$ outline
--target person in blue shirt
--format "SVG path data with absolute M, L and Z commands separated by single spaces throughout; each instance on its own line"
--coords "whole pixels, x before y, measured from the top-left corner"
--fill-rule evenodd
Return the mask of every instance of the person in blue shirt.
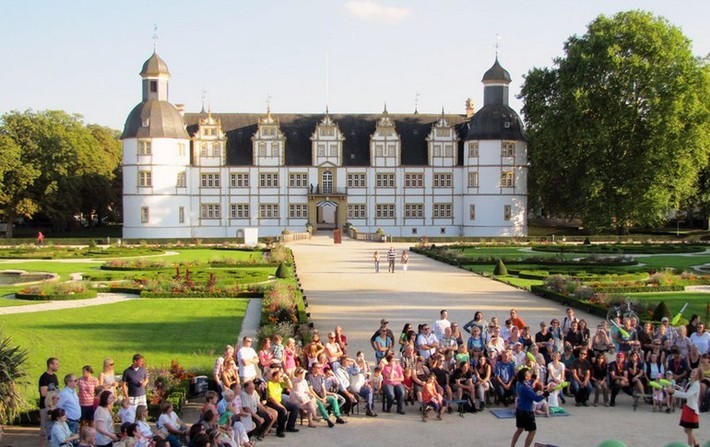
M 524 445 L 528 447 L 532 445 L 536 430 L 535 415 L 533 409 L 533 403 L 544 399 L 550 394 L 546 391 L 541 394 L 537 394 L 532 387 L 532 370 L 528 368 L 523 368 L 518 371 L 516 389 L 518 402 L 515 413 L 516 417 L 516 429 L 511 442 L 511 447 L 514 447 L 523 431 L 528 431 Z

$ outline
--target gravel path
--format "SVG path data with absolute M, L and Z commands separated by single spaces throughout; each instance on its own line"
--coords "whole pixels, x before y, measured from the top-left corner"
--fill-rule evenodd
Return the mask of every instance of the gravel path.
M 136 295 L 117 293 L 99 293 L 96 298 L 76 300 L 51 301 L 28 305 L 18 306 L 0 307 L 0 315 L 9 315 L 14 314 L 38 312 L 94 306 L 109 304 L 125 301 L 138 298 Z M 13 298 L 1 298 L 4 299 L 15 299 Z

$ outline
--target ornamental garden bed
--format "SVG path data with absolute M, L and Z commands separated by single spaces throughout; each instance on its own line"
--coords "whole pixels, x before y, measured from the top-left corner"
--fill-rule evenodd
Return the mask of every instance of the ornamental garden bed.
M 69 283 L 45 284 L 27 287 L 15 293 L 15 298 L 25 300 L 55 301 L 58 300 L 74 300 L 94 298 L 97 296 L 97 291 L 87 288 L 85 284 L 78 282 L 67 282 Z
M 708 245 L 682 244 L 598 244 L 568 245 L 537 245 L 532 247 L 532 250 L 540 252 L 557 253 L 576 253 L 621 254 L 670 254 L 699 253 L 708 249 Z

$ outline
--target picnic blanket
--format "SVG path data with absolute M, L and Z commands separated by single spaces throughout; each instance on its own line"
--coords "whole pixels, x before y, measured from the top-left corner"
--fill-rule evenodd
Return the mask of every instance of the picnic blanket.
M 490 409 L 490 412 L 498 418 L 502 419 L 506 419 L 515 418 L 514 408 L 501 408 L 499 409 Z M 566 416 L 571 415 L 565 410 L 560 407 L 556 407 L 562 409 L 555 412 L 551 411 L 551 417 Z M 541 416 L 537 416 L 538 420 Z M 544 415 L 542 417 L 544 420 Z

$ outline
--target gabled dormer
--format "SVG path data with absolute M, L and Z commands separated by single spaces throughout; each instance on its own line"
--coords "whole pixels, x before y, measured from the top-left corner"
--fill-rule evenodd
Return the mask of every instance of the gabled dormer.
M 221 127 L 221 122 L 219 118 L 214 117 L 210 111 L 206 115 L 199 118 L 197 131 L 193 137 L 193 163 L 197 166 L 222 166 L 226 165 L 226 136 Z
M 396 131 L 395 125 L 389 115 L 385 104 L 383 112 L 376 125 L 375 131 L 370 138 L 370 160 L 371 166 L 386 167 L 393 167 L 400 166 L 401 160 L 401 140 L 399 135 Z
M 326 113 L 322 120 L 318 123 L 311 137 L 312 145 L 312 165 L 317 166 L 342 166 L 342 148 L 345 138 L 335 122 L 331 118 L 326 109 Z
M 441 116 L 432 126 L 432 130 L 426 139 L 428 143 L 428 166 L 444 166 L 448 167 L 457 165 L 457 158 L 458 154 L 457 147 L 459 137 L 454 127 L 449 124 L 445 117 L 443 109 L 442 110 Z
M 253 162 L 255 166 L 283 166 L 285 163 L 285 148 L 286 138 L 280 128 L 279 120 L 273 117 L 269 107 L 266 116 L 258 118 L 258 127 L 256 133 L 252 136 L 253 148 Z

